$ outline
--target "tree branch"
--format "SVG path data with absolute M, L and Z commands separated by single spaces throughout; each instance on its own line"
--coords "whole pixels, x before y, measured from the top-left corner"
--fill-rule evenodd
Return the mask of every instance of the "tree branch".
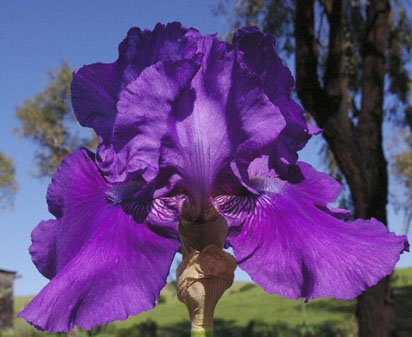
M 349 107 L 348 92 L 348 80 L 344 70 L 343 39 L 343 16 L 344 0 L 334 0 L 331 10 L 328 58 L 324 78 L 325 88 L 321 87 L 317 73 L 318 65 L 318 53 L 314 33 L 314 0 L 297 0 L 295 26 L 296 52 L 296 85 L 298 95 L 304 107 L 315 119 L 317 123 L 324 131 L 324 136 L 345 176 L 351 190 L 355 205 L 358 203 L 358 199 L 363 197 L 362 189 L 365 184 L 365 179 L 359 164 L 361 160 L 359 150 L 356 142 L 352 136 L 352 124 L 348 114 Z
M 307 111 L 314 116 L 317 111 L 324 111 L 324 107 L 319 107 L 319 103 L 323 101 L 324 93 L 320 85 L 317 73 L 318 65 L 318 51 L 316 41 L 314 34 L 314 15 L 313 10 L 314 0 L 299 0 L 296 6 L 295 29 L 296 51 L 296 87 L 299 98 Z
M 381 211 L 377 214 L 377 210 L 384 210 L 387 202 L 387 163 L 384 154 L 382 144 L 383 104 L 384 86 L 384 79 L 386 70 L 385 63 L 385 53 L 387 46 L 387 40 L 388 22 L 390 11 L 390 5 L 388 0 L 371 0 L 367 9 L 367 22 L 365 34 L 362 46 L 362 95 L 361 106 L 357 131 L 357 137 L 362 145 L 361 148 L 363 163 L 368 174 L 367 179 L 367 184 L 365 191 L 368 200 L 366 201 L 365 208 L 361 210 L 363 216 L 373 216 L 386 223 L 386 212 Z

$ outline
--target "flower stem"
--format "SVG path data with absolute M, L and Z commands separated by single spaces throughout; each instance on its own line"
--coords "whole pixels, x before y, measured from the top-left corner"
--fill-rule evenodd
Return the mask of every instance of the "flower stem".
M 210 245 L 199 251 L 193 251 L 185 257 L 178 269 L 177 295 L 179 300 L 186 304 L 188 309 L 192 325 L 191 337 L 213 337 L 213 321 L 214 311 L 217 303 L 225 291 L 232 285 L 234 277 L 234 272 L 236 265 L 234 258 L 216 245 Z
M 193 330 L 192 328 L 191 333 L 191 337 L 213 337 L 213 331 L 209 330 Z

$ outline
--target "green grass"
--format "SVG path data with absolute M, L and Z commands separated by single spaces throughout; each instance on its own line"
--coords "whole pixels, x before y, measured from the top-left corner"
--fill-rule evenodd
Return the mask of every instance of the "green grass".
M 278 323 L 285 323 L 292 326 L 302 324 L 306 315 L 305 323 L 312 324 L 316 324 L 323 323 L 327 321 L 339 321 L 348 317 L 353 313 L 354 301 L 344 302 L 333 301 L 325 299 L 317 300 L 304 304 L 302 300 L 293 301 L 283 298 L 277 296 L 269 295 L 256 285 L 242 282 L 236 282 L 225 294 L 218 304 L 215 314 L 215 318 L 222 319 L 235 322 L 238 326 L 246 326 L 250 320 L 258 320 L 262 322 L 271 324 Z M 127 327 L 137 323 L 143 322 L 149 319 L 154 321 L 161 326 L 167 326 L 182 321 L 186 321 L 189 319 L 187 311 L 184 305 L 177 300 L 175 292 L 173 288 L 169 286 L 161 293 L 166 302 L 160 304 L 154 309 L 150 311 L 134 317 L 130 317 L 127 321 L 114 323 L 120 327 Z
M 397 323 L 399 331 L 406 337 L 412 336 L 412 268 L 408 268 L 406 269 L 401 269 L 396 271 L 395 278 L 395 287 L 394 291 L 395 297 L 395 304 Z
M 276 296 L 267 294 L 260 288 L 254 284 L 243 282 L 236 282 L 225 294 L 220 301 L 216 309 L 215 318 L 224 320 L 228 324 L 239 327 L 244 327 L 252 320 L 258 321 L 269 324 L 283 324 L 293 327 L 304 324 L 313 325 L 328 323 L 335 324 L 355 324 L 354 314 L 356 301 L 339 301 L 328 299 L 320 299 L 311 301 L 305 305 L 301 300 L 292 301 Z M 110 329 L 128 328 L 135 324 L 151 320 L 155 322 L 161 327 L 170 327 L 180 323 L 183 325 L 188 324 L 188 314 L 184 305 L 177 300 L 175 288 L 169 284 L 161 293 L 162 301 L 152 310 L 130 318 L 128 320 L 115 322 L 110 325 Z M 412 268 L 397 270 L 395 274 L 395 306 L 397 317 L 398 329 L 406 336 L 412 336 Z M 16 313 L 21 310 L 31 297 L 16 297 L 15 302 Z M 15 326 L 18 331 L 31 328 L 20 319 L 16 319 Z

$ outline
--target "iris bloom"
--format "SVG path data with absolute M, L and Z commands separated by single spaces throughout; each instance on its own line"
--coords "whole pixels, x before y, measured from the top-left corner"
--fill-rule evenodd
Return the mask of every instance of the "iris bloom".
M 115 63 L 87 65 L 76 72 L 71 86 L 74 111 L 81 125 L 94 129 L 100 138 L 96 155 L 83 148 L 66 158 L 53 177 L 47 195 L 49 210 L 57 219 L 42 221 L 33 231 L 30 253 L 37 269 L 51 280 L 19 315 L 38 328 L 52 332 L 67 331 L 76 326 L 87 329 L 151 309 L 165 283 L 173 259 L 181 245 L 177 226 L 184 221 L 189 231 L 212 214 L 227 226 L 226 244 L 232 247 L 238 266 L 247 272 L 255 282 L 270 294 L 277 294 L 291 299 L 325 297 L 352 299 L 393 271 L 399 256 L 408 246 L 406 237 L 389 233 L 384 225 L 376 220 L 350 220 L 348 211 L 328 207 L 342 189 L 336 181 L 305 163 L 297 161 L 297 153 L 318 130 L 307 123 L 304 111 L 290 96 L 294 83 L 290 72 L 277 55 L 273 37 L 254 28 L 243 28 L 236 32 L 231 45 L 213 36 L 203 36 L 193 29 L 187 29 L 176 23 L 165 25 L 159 24 L 151 31 L 132 28 L 119 47 L 119 58 Z

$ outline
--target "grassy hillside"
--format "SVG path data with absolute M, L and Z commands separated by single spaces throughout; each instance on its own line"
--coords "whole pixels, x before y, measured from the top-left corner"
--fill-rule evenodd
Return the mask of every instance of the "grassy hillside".
M 281 297 L 268 295 L 260 288 L 254 284 L 237 282 L 226 293 L 220 301 L 216 309 L 215 318 L 236 322 L 237 325 L 244 326 L 251 320 L 258 320 L 270 324 L 282 322 L 291 325 L 301 324 L 306 314 L 306 322 L 310 324 L 315 324 L 327 321 L 340 321 L 343 317 L 351 314 L 354 302 L 340 302 L 323 299 L 313 301 L 307 304 L 303 304 L 303 301 L 292 301 Z M 186 308 L 177 300 L 174 289 L 169 286 L 161 293 L 166 303 L 161 303 L 154 309 L 138 316 L 129 318 L 127 321 L 115 323 L 119 326 L 124 327 L 150 319 L 161 325 L 170 325 L 176 322 L 188 320 L 188 314 Z
M 300 300 L 292 301 L 276 296 L 266 294 L 263 290 L 254 284 L 242 282 L 236 282 L 225 294 L 217 306 L 215 317 L 220 324 L 233 327 L 245 327 L 253 320 L 272 325 L 281 325 L 293 328 L 305 324 L 310 326 L 323 324 L 342 325 L 347 326 L 348 332 L 356 326 L 354 317 L 355 301 L 339 301 L 328 299 L 318 299 L 305 304 Z M 115 322 L 109 326 L 108 330 L 112 331 L 129 328 L 136 324 L 152 320 L 159 326 L 165 328 L 171 328 L 181 325 L 184 329 L 188 324 L 188 314 L 185 307 L 177 300 L 175 290 L 172 285 L 168 285 L 162 292 L 160 302 L 155 309 L 124 321 Z M 412 336 L 412 268 L 396 270 L 395 279 L 395 285 L 396 309 L 398 325 L 404 336 Z M 15 307 L 17 312 L 29 301 L 31 297 L 17 297 L 15 303 Z M 16 329 L 21 334 L 31 329 L 22 321 L 16 318 Z

